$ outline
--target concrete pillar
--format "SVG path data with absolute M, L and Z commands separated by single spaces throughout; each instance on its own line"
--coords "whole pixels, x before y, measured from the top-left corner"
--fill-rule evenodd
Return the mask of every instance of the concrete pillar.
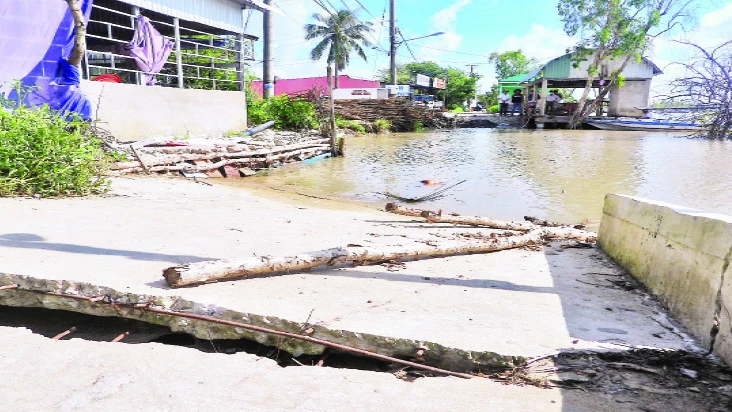
M 541 95 L 541 100 L 537 102 L 539 106 L 539 114 L 543 116 L 546 112 L 546 101 L 548 85 L 548 82 L 546 78 L 542 78 Z

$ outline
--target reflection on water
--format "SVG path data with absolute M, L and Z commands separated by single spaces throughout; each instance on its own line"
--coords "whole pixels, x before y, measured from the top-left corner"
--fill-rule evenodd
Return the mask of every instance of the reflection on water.
M 420 197 L 440 187 L 421 185 L 420 180 L 431 179 L 447 184 L 468 179 L 440 200 L 422 203 L 419 207 L 517 220 L 527 215 L 568 222 L 597 221 L 601 218 L 603 198 L 606 193 L 618 193 L 639 196 L 732 215 L 732 142 L 705 141 L 655 133 L 598 131 L 461 129 L 453 131 L 354 138 L 347 141 L 347 157 L 305 164 L 289 165 L 253 178 L 243 179 L 241 184 L 291 185 L 310 193 L 352 198 L 377 203 L 387 200 L 376 192 L 389 192 L 405 197 Z

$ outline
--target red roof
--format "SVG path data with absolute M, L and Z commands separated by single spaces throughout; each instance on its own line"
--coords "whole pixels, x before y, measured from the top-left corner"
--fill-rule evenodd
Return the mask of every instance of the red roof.
M 293 95 L 304 93 L 314 88 L 321 88 L 327 91 L 327 76 L 317 77 L 291 79 L 277 79 L 275 85 L 275 96 L 284 94 Z M 380 82 L 376 81 L 352 78 L 347 75 L 339 75 L 339 88 L 380 88 Z M 251 89 L 258 95 L 262 95 L 263 81 L 252 81 L 250 84 Z

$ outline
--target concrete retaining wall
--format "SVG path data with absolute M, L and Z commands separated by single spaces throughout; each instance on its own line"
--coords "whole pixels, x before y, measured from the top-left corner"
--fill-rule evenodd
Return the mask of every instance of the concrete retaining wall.
M 119 140 L 140 140 L 157 138 L 190 137 L 218 137 L 229 132 L 242 131 L 246 129 L 246 117 L 245 92 L 154 87 L 86 81 L 82 81 L 81 88 L 90 100 L 93 107 L 92 118 L 99 118 L 100 126 L 108 130 Z
M 726 215 L 707 213 L 674 205 L 618 195 L 608 194 L 605 200 L 603 215 L 599 232 L 599 245 L 612 257 L 634 276 L 642 282 L 669 307 L 671 311 L 702 343 L 710 347 L 728 363 L 732 365 L 732 276 L 729 263 L 732 256 L 732 217 Z

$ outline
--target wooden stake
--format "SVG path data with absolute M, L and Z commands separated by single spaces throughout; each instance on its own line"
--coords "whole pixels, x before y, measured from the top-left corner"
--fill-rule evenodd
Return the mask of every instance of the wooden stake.
M 76 327 L 72 327 L 64 332 L 57 335 L 52 338 L 54 340 L 59 340 L 64 337 L 72 333 L 76 330 Z
M 121 334 L 114 338 L 111 342 L 119 342 L 131 333 L 128 331 Z
M 131 143 L 130 148 L 131 150 L 139 162 L 141 167 L 142 167 L 146 174 L 150 174 L 150 172 L 148 168 L 143 161 L 141 157 L 137 151 Z

